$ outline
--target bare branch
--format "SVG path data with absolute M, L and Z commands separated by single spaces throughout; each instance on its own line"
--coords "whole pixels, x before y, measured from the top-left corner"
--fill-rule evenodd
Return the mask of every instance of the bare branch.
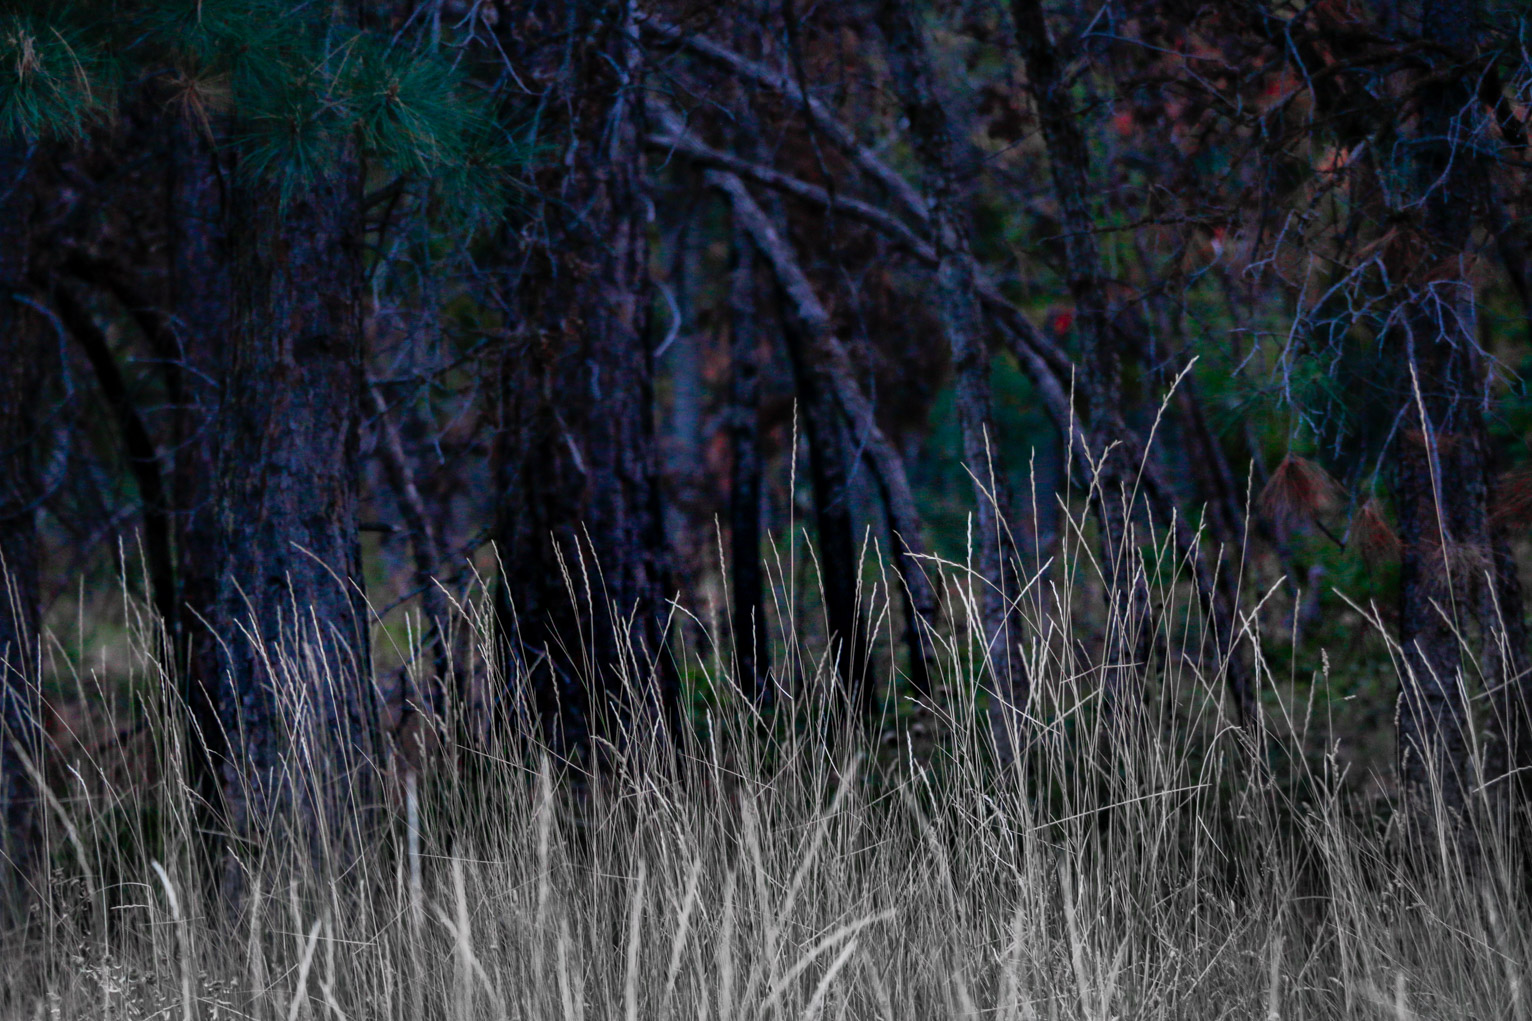
M 886 189 L 907 214 L 923 222 L 929 221 L 929 212 L 922 197 L 914 187 L 867 146 L 862 145 L 822 102 L 802 90 L 787 76 L 761 63 L 738 54 L 703 36 L 689 34 L 680 28 L 652 15 L 643 15 L 640 24 L 641 31 L 653 38 L 680 45 L 740 78 L 778 93 L 807 112 L 818 129 L 860 169 Z

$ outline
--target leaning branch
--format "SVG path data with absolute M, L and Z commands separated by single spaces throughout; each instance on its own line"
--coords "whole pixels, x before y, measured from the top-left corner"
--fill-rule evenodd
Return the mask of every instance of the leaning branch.
M 819 99 L 805 92 L 790 77 L 763 64 L 738 54 L 703 36 L 689 34 L 680 28 L 652 15 L 644 15 L 640 23 L 640 30 L 653 38 L 684 47 L 700 57 L 740 78 L 780 94 L 791 103 L 805 110 L 817 128 L 861 170 L 884 187 L 906 213 L 922 222 L 928 222 L 930 214 L 920 193 L 900 174 L 854 136 Z
M 377 382 L 368 381 L 367 390 L 377 420 L 380 440 L 378 448 L 385 471 L 394 490 L 400 513 L 408 529 L 415 568 L 415 582 L 421 594 L 426 620 L 422 648 L 431 654 L 436 675 L 426 688 L 425 701 L 427 714 L 439 714 L 445 705 L 443 687 L 450 672 L 447 637 L 449 607 L 434 574 L 442 560 L 439 544 L 409 465 L 398 430 L 390 418 L 388 407 Z
M 168 634 L 172 633 L 178 619 L 169 509 L 156 445 L 136 407 L 106 335 L 72 285 L 60 279 L 52 287 L 53 308 L 90 363 L 106 403 L 115 418 L 129 466 L 141 497 L 146 557 L 152 602 Z
M 709 147 L 688 130 L 681 117 L 661 103 L 651 102 L 650 113 L 664 130 L 647 136 L 645 143 L 656 149 L 680 154 L 697 163 L 733 174 L 811 204 L 836 211 L 873 228 L 924 265 L 935 266 L 938 260 L 934 246 L 890 212 L 863 200 L 832 194 L 823 188 L 764 165 Z M 1073 364 L 1068 354 L 1039 330 L 1021 310 L 1003 296 L 993 283 L 980 277 L 977 292 L 986 311 L 1035 383 L 1047 391 L 1044 398 L 1059 430 L 1067 435 L 1072 417 L 1063 395 L 1073 383 Z
M 902 547 L 895 550 L 897 567 L 927 641 L 921 644 L 925 651 L 938 615 L 937 595 L 921 567 L 926 556 L 919 517 L 903 459 L 877 423 L 872 405 L 857 382 L 848 352 L 835 334 L 831 320 L 786 240 L 780 235 L 737 175 L 723 171 L 707 171 L 706 182 L 729 197 L 734 217 L 769 264 L 793 315 L 809 341 L 811 350 L 831 381 L 836 399 L 850 423 L 886 495 L 887 511 Z
M 698 164 L 732 173 L 755 183 L 809 203 L 829 209 L 872 227 L 922 262 L 935 263 L 935 252 L 930 244 L 896 216 L 873 204 L 837 193 L 832 196 L 828 190 L 764 165 L 710 147 L 689 132 L 681 118 L 674 112 L 658 104 L 650 104 L 664 128 L 664 132 L 652 133 L 645 138 L 646 144 L 657 149 L 680 154 Z

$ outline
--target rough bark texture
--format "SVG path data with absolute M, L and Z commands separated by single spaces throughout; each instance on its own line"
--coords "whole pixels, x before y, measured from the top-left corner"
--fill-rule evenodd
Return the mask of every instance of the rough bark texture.
M 521 322 L 507 345 L 501 380 L 502 416 L 495 460 L 500 503 L 496 537 L 503 572 L 497 606 L 510 683 L 529 683 L 538 723 L 555 748 L 575 761 L 587 759 L 594 739 L 649 748 L 655 726 L 676 727 L 680 684 L 664 645 L 665 571 L 652 406 L 653 367 L 648 332 L 650 297 L 643 205 L 636 25 L 627 3 L 553 4 L 548 16 L 571 47 L 561 93 L 549 113 L 562 119 L 555 144 L 568 155 L 564 165 L 536 182 L 546 200 L 541 232 L 507 286 Z M 507 39 L 509 53 L 536 42 Z M 532 67 L 545 66 L 535 52 Z
M 1444 72 L 1422 90 L 1414 175 L 1422 241 L 1429 257 L 1396 331 L 1408 369 L 1407 428 L 1397 445 L 1396 480 L 1401 542 L 1400 629 L 1405 663 L 1398 708 L 1398 751 L 1401 776 L 1418 818 L 1431 819 L 1436 798 L 1452 813 L 1463 810 L 1470 790 L 1480 782 L 1467 740 L 1469 702 L 1464 686 L 1463 641 L 1476 631 L 1487 649 L 1493 647 L 1499 627 L 1489 612 L 1495 600 L 1484 592 L 1499 577 L 1499 599 L 1519 613 L 1520 595 L 1512 572 L 1500 569 L 1487 517 L 1491 448 L 1481 409 L 1487 369 L 1477 338 L 1477 313 L 1472 282 L 1464 275 L 1471 220 L 1462 211 L 1471 207 L 1483 172 L 1469 145 L 1480 121 L 1471 74 L 1449 68 L 1473 44 L 1476 5 L 1465 0 L 1437 0 L 1422 5 L 1421 34 L 1445 47 L 1437 60 Z M 1516 727 L 1520 712 L 1505 721 Z
M 759 705 L 770 700 L 770 653 L 766 628 L 762 558 L 762 464 L 760 444 L 760 336 L 755 324 L 760 311 L 756 253 L 747 233 L 736 226 L 730 287 L 730 352 L 731 374 L 728 428 L 731 448 L 730 515 L 732 555 L 730 563 L 732 630 L 738 683 Z
M 1008 597 L 1014 595 L 1005 529 L 1012 507 L 1002 473 L 992 464 L 992 447 L 996 440 L 992 414 L 988 346 L 985 339 L 977 266 L 972 254 L 961 201 L 958 144 L 948 113 L 938 96 L 926 41 L 910 0 L 885 0 L 879 11 L 879 24 L 886 40 L 893 83 L 909 120 L 911 138 L 922 168 L 936 258 L 934 300 L 951 353 L 964 464 L 975 478 L 975 584 L 983 643 L 983 662 L 989 674 L 992 735 L 1002 761 L 1014 759 L 1029 695 L 1029 684 L 1014 628 L 1009 626 Z
M 355 158 L 341 158 L 319 178 L 296 185 L 283 200 L 274 185 L 247 179 L 235 185 L 229 205 L 234 304 L 229 336 L 221 353 L 213 532 L 220 559 L 216 603 L 221 721 L 233 745 L 223 767 L 225 794 L 234 833 L 251 838 L 279 820 L 297 823 L 311 840 L 331 840 L 365 818 L 372 805 L 376 723 L 357 527 L 358 429 L 364 382 L 361 321 L 361 175 Z
M 38 795 L 23 757 L 34 759 L 41 744 L 41 702 L 35 668 L 39 617 L 37 509 L 41 494 L 38 431 L 45 414 L 40 398 L 45 348 L 37 316 L 16 296 L 27 293 L 35 177 L 31 153 L 18 144 L 0 143 L 0 282 L 0 422 L 0 596 L 0 818 L 0 862 L 0 908 L 9 908 L 21 893 L 37 858 Z
M 219 427 L 218 353 L 229 336 L 232 294 L 223 183 L 224 171 L 205 133 L 182 121 L 169 127 L 167 210 L 170 244 L 165 307 L 170 313 L 165 327 L 172 356 L 164 360 L 168 391 L 175 406 L 170 447 L 177 577 L 176 660 L 188 714 L 188 774 L 212 829 L 228 825 L 223 813 L 223 772 L 229 749 L 218 708 L 218 644 L 211 626 L 218 620 L 217 598 L 221 559 L 213 488 Z

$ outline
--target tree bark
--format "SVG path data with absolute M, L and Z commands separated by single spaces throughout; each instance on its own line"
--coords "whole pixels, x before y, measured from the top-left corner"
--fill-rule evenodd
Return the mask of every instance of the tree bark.
M 1496 547 L 1487 516 L 1492 452 L 1480 404 L 1487 385 L 1487 367 L 1478 345 L 1476 299 L 1464 266 L 1470 243 L 1470 210 L 1485 172 L 1470 147 L 1478 116 L 1472 75 L 1462 69 L 1440 75 L 1421 92 L 1414 180 L 1427 266 L 1401 315 L 1403 325 L 1396 333 L 1407 371 L 1408 429 L 1397 443 L 1395 469 L 1401 541 L 1400 626 L 1405 668 L 1401 677 L 1398 717 L 1398 767 L 1416 821 L 1432 824 L 1438 799 L 1451 815 L 1462 812 L 1486 762 L 1473 760 L 1468 743 L 1469 706 L 1462 655 L 1473 624 L 1487 652 L 1496 647 L 1498 624 L 1490 612 L 1496 601 L 1520 615 L 1520 587 Z M 1455 61 L 1473 45 L 1477 5 L 1466 0 L 1433 0 L 1422 6 L 1420 33 L 1445 48 L 1436 60 Z M 1525 721 L 1521 711 L 1500 721 L 1515 729 Z M 1519 750 L 1520 740 L 1511 734 L 1504 743 Z M 1524 662 L 1525 650 L 1517 650 L 1508 659 Z M 1508 675 L 1506 684 L 1525 683 Z
M 421 691 L 418 687 L 406 701 L 405 712 L 422 711 L 431 722 L 437 721 L 446 708 L 446 686 L 451 670 L 448 639 L 451 617 L 448 601 L 436 578 L 444 563 L 440 544 L 410 467 L 398 429 L 390 419 L 390 411 L 378 386 L 369 382 L 368 389 L 371 408 L 377 419 L 380 457 L 406 528 L 414 564 L 413 583 L 420 594 L 424 619 L 419 651 L 433 670 Z
M 29 292 L 36 176 L 35 153 L 18 142 L 0 141 L 0 222 L 6 234 L 0 240 L 0 357 L 5 366 L 0 375 L 0 748 L 0 844 L 5 882 L 0 885 L 0 908 L 19 910 L 32 874 L 39 863 L 38 794 L 27 760 L 37 764 L 42 741 L 40 687 L 36 670 L 39 612 L 37 511 L 41 496 L 38 431 L 44 418 L 40 396 L 46 347 L 37 315 L 18 297 Z
M 666 572 L 653 417 L 653 360 L 648 333 L 651 290 L 643 203 L 637 30 L 630 4 L 572 4 L 554 17 L 561 39 L 578 40 L 556 65 L 534 58 L 565 117 L 557 144 L 568 155 L 563 167 L 536 183 L 545 196 L 542 234 L 506 287 L 521 320 L 507 349 L 501 375 L 502 418 L 495 456 L 499 506 L 495 535 L 503 569 L 496 605 L 509 684 L 528 684 L 538 725 L 557 753 L 587 765 L 596 739 L 642 752 L 679 726 L 679 679 L 666 649 Z M 506 39 L 506 46 L 536 46 L 535 41 Z
M 936 309 L 951 351 L 964 463 L 975 479 L 975 585 L 983 647 L 981 666 L 989 675 L 991 734 L 1002 762 L 1014 760 L 1029 696 L 1029 682 L 1007 602 L 1014 593 L 1014 552 L 1007 543 L 1006 523 L 1011 520 L 1011 500 L 1005 479 L 993 463 L 992 445 L 997 440 L 992 414 L 988 347 L 984 332 L 977 264 L 971 251 L 961 196 L 957 139 L 947 111 L 938 97 L 925 37 L 910 0 L 885 0 L 879 10 L 879 23 L 887 44 L 892 80 L 909 121 L 911 137 L 922 168 L 936 258 Z
M 149 600 L 170 638 L 176 623 L 176 592 L 170 509 L 161 471 L 157 446 L 132 400 L 109 339 L 74 286 L 64 280 L 52 282 L 52 304 L 56 315 L 89 361 L 102 397 L 114 418 L 131 474 L 139 491 Z M 35 281 L 41 293 L 47 286 L 47 281 Z
M 230 335 L 234 294 L 224 188 L 226 158 L 217 154 L 217 140 L 184 121 L 167 125 L 169 268 L 164 304 L 169 320 L 161 325 L 171 357 L 164 359 L 167 389 L 174 408 L 170 453 L 177 582 L 176 664 L 187 715 L 187 773 L 209 833 L 227 831 L 229 823 L 224 802 L 224 773 L 230 750 L 219 707 L 218 589 L 223 557 L 214 491 L 221 420 L 220 352 Z M 225 851 L 211 837 L 206 851 L 210 862 Z
M 360 415 L 364 384 L 362 328 L 362 175 L 352 151 L 289 188 L 236 175 L 228 205 L 233 304 L 230 331 L 218 363 L 221 402 L 217 423 L 212 533 L 219 560 L 215 600 L 220 720 L 233 746 L 223 764 L 224 796 L 234 834 L 250 840 L 280 822 L 294 821 L 316 851 L 339 838 L 342 853 L 358 852 L 375 791 L 377 709 L 371 670 L 357 515 Z

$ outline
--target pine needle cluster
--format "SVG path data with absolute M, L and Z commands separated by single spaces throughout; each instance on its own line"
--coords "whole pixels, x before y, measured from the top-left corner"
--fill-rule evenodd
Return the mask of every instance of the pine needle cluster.
M 431 185 L 438 205 L 474 217 L 491 214 L 504 202 L 507 171 L 520 157 L 507 129 L 499 122 L 490 91 L 473 81 L 430 41 L 363 28 L 330 17 L 328 5 L 279 3 L 272 0 L 150 0 L 111 4 L 87 2 L 29 4 L 0 22 L 0 134 L 28 145 L 47 138 L 76 139 L 114 117 L 126 90 L 146 87 L 214 143 L 237 154 L 239 171 L 278 185 L 284 194 L 329 172 L 347 152 L 361 157 L 371 186 L 396 183 Z

